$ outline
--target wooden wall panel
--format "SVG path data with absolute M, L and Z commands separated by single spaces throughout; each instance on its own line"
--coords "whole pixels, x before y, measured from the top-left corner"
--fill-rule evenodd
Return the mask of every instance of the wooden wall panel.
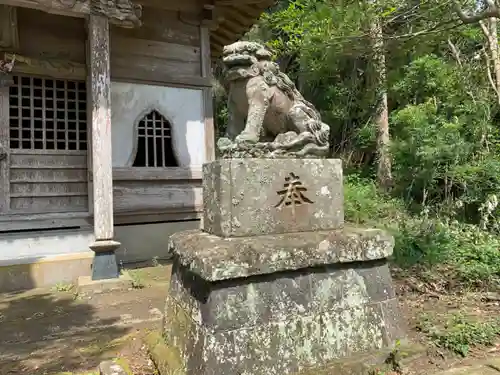
M 27 214 L 38 213 L 69 212 L 88 212 L 88 193 L 86 159 L 85 152 L 71 154 L 67 155 L 55 152 L 37 155 L 32 151 L 25 154 L 17 150 L 10 158 L 10 213 L 16 214 L 23 213 Z
M 73 183 L 18 183 L 12 184 L 11 191 L 11 197 L 45 196 L 57 194 L 66 195 L 83 195 L 87 190 L 87 184 L 85 183 L 71 182 Z
M 174 185 L 170 182 L 162 181 L 154 181 L 128 182 L 122 181 L 114 183 L 114 191 L 113 198 L 115 214 L 133 214 L 156 213 L 166 213 L 175 212 L 176 210 L 183 211 L 187 209 L 194 212 L 200 210 L 202 205 L 202 187 L 188 184 L 184 185 Z
M 0 146 L 2 149 L 7 148 L 9 140 L 9 87 L 0 87 Z M 7 154 L 4 160 L 0 160 L 0 215 L 5 214 L 8 210 L 10 204 L 9 201 L 9 168 L 4 167 L 9 161 L 9 155 Z
M 214 96 L 212 87 L 207 87 L 203 89 L 204 118 L 205 142 L 205 157 L 206 163 L 215 159 L 215 138 L 214 115 Z M 200 30 L 201 46 L 201 71 L 203 77 L 212 78 L 210 51 L 210 30 L 206 27 L 202 27 Z
M 60 196 L 56 197 L 11 197 L 11 208 L 12 212 L 21 211 L 24 213 L 41 213 L 64 212 L 83 212 L 87 211 L 88 197 L 86 196 Z
M 18 168 L 54 169 L 63 168 L 67 169 L 69 165 L 71 168 L 84 169 L 86 168 L 86 153 L 82 153 L 81 155 L 67 155 L 54 157 L 54 154 L 36 154 L 36 151 L 31 151 L 31 154 L 12 154 L 10 162 L 10 166 L 15 169 Z
M 136 56 L 155 57 L 161 59 L 176 61 L 181 61 L 195 63 L 199 63 L 200 59 L 200 48 L 192 46 L 174 43 L 142 39 L 135 37 L 127 37 L 114 33 L 112 35 L 112 45 L 113 53 L 118 54 L 127 54 Z
M 66 169 L 49 169 L 43 170 L 19 168 L 15 169 L 11 169 L 10 179 L 11 183 L 43 183 L 50 182 L 57 183 L 82 182 L 86 181 L 87 171 L 85 170 L 79 170 L 71 169 L 70 166 Z
M 85 43 L 86 37 L 85 33 L 84 20 L 80 18 L 67 17 L 45 13 L 40 11 L 24 8 L 18 8 L 17 17 L 19 28 L 19 39 L 20 53 L 33 58 L 46 59 L 64 60 L 81 63 L 85 64 Z
M 111 26 L 111 35 L 155 41 L 198 47 L 200 46 L 200 38 L 198 26 L 188 24 L 179 20 L 178 13 L 176 12 L 143 7 L 143 24 L 140 28 L 130 29 L 121 28 L 117 26 Z
M 111 52 L 111 69 L 113 78 L 124 79 L 128 78 L 146 81 L 159 82 L 163 81 L 169 84 L 169 77 L 180 80 L 184 78 L 186 81 L 193 77 L 200 77 L 200 68 L 199 63 L 195 62 L 177 61 L 141 56 L 130 54 L 120 54 Z
M 116 27 L 111 27 L 111 75 L 113 79 L 127 81 L 127 80 L 169 84 L 203 85 L 201 66 L 200 37 L 199 27 L 181 22 L 174 12 L 155 10 L 145 8 L 143 27 L 136 29 L 127 29 Z

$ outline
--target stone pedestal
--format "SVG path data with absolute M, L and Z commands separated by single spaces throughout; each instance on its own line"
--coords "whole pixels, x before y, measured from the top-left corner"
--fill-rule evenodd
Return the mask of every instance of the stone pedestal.
M 336 159 L 224 159 L 203 165 L 204 231 L 223 237 L 242 236 L 249 236 L 307 231 L 336 229 L 343 226 L 343 190 L 341 161 Z
M 166 302 L 163 333 L 168 374 L 206 375 L 237 375 L 300 374 L 303 369 L 321 365 L 336 359 L 390 346 L 404 335 L 386 258 L 392 253 L 393 239 L 381 230 L 344 227 L 342 205 L 342 173 L 340 162 L 336 160 L 233 160 L 214 161 L 204 167 L 205 227 L 203 231 L 186 231 L 172 235 L 170 248 L 174 256 L 170 292 Z

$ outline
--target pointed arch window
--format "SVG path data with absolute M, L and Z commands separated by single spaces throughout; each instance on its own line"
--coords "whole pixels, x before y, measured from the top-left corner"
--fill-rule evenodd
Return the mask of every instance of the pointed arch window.
M 137 134 L 136 155 L 133 163 L 133 167 L 177 167 L 178 163 L 173 150 L 171 134 L 171 124 L 163 115 L 156 110 L 152 110 L 145 115 L 139 122 L 137 126 Z

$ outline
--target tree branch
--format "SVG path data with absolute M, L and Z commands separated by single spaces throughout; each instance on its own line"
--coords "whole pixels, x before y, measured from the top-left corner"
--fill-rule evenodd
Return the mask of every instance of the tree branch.
M 448 46 L 449 46 L 453 56 L 460 67 L 462 67 L 462 61 L 461 63 L 460 53 L 458 49 L 452 42 L 449 37 L 447 40 Z
M 491 86 L 498 98 L 498 93 L 491 71 L 491 66 L 489 57 L 487 53 L 486 52 L 485 48 L 483 48 L 482 51 L 484 55 L 486 63 L 487 76 Z
M 462 26 L 462 24 L 452 24 L 456 21 L 450 20 L 441 23 L 430 28 L 425 30 L 392 36 L 386 36 L 386 39 L 394 39 L 410 38 L 438 33 L 443 33 L 443 32 L 452 30 Z M 441 27 L 451 23 L 452 25 L 448 27 L 440 28 Z
M 490 38 L 490 34 L 488 29 L 484 22 L 484 20 L 481 20 L 478 22 L 483 33 L 487 40 L 491 39 Z
M 455 11 L 460 19 L 464 24 L 470 24 L 479 22 L 481 20 L 493 17 L 500 18 L 500 10 L 497 6 L 493 1 L 488 1 L 488 9 L 485 10 L 479 13 L 467 15 L 462 9 L 457 1 L 453 1 L 453 7 Z

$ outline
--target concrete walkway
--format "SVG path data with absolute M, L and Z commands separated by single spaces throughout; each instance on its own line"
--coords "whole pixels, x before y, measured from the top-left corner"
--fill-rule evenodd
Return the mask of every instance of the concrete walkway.
M 102 353 L 110 350 L 128 335 L 143 328 L 157 328 L 161 324 L 162 314 L 170 273 L 170 267 L 155 267 L 141 271 L 140 281 L 147 286 L 142 289 L 131 289 L 127 291 L 81 296 L 77 296 L 72 291 L 59 292 L 54 289 L 39 289 L 21 293 L 0 294 L 0 375 L 21 374 L 49 374 L 79 367 L 85 361 L 89 368 L 97 365 Z

